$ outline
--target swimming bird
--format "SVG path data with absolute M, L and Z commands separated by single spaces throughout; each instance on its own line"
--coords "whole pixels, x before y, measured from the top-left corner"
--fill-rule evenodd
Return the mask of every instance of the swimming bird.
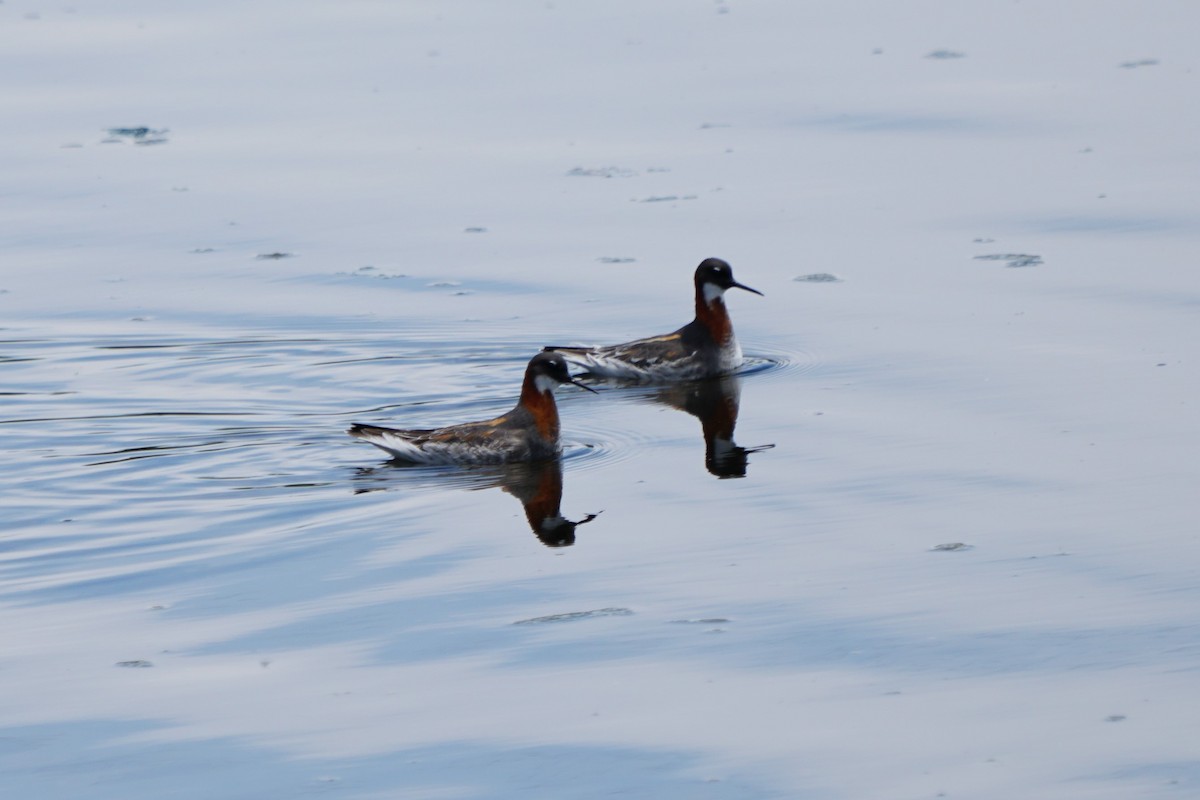
M 728 263 L 718 258 L 707 258 L 695 269 L 695 319 L 672 333 L 609 346 L 584 347 L 556 346 L 545 347 L 546 351 L 561 353 L 567 360 L 596 376 L 645 382 L 687 380 L 717 376 L 733 372 L 742 364 L 743 356 L 723 299 L 727 289 L 736 288 L 762 295 L 759 291 L 737 282 Z
M 486 464 L 532 461 L 556 457 L 560 451 L 560 423 L 553 391 L 559 383 L 570 383 L 590 391 L 596 391 L 570 377 L 566 360 L 557 353 L 539 353 L 530 360 L 526 370 L 518 403 L 510 412 L 490 420 L 471 422 L 433 429 L 397 429 L 355 423 L 348 430 L 349 435 L 368 442 L 386 451 L 396 460 L 428 464 Z

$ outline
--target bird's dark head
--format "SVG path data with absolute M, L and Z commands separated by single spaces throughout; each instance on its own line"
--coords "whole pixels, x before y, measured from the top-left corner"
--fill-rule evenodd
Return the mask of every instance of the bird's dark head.
M 696 269 L 694 278 L 697 289 L 703 293 L 706 299 L 723 294 L 725 290 L 732 288 L 739 288 L 756 294 L 763 295 L 757 290 L 739 283 L 733 277 L 731 266 L 726 261 L 716 258 L 709 258 L 702 261 Z
M 551 351 L 538 353 L 530 361 L 527 368 L 527 378 L 533 378 L 535 385 L 542 391 L 552 391 L 555 385 L 561 383 L 569 383 L 595 393 L 595 390 L 576 380 L 570 375 L 567 362 L 561 354 Z

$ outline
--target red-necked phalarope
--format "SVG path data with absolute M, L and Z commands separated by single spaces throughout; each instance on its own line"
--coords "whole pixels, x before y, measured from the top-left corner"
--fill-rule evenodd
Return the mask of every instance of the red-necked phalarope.
M 570 383 L 593 392 L 591 388 L 571 378 L 566 361 L 557 353 L 540 353 L 531 359 L 526 370 L 519 400 L 512 411 L 490 420 L 466 423 L 435 429 L 402 430 L 354 423 L 347 431 L 350 435 L 368 442 L 386 451 L 397 460 L 430 464 L 478 464 L 532 461 L 556 457 L 559 452 L 560 423 L 553 392 L 558 383 Z
M 734 281 L 730 264 L 720 259 L 708 258 L 697 267 L 694 275 L 696 315 L 693 321 L 672 333 L 609 346 L 587 347 L 545 347 L 547 351 L 560 353 L 570 362 L 597 376 L 640 381 L 667 381 L 696 379 L 731 373 L 741 366 L 743 359 L 724 301 L 724 292 L 733 287 L 762 295 L 759 291 Z

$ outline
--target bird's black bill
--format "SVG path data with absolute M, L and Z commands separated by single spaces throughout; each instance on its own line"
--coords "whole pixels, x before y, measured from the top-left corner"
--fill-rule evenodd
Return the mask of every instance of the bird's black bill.
M 731 283 L 731 288 L 737 288 L 745 290 L 761 296 L 764 296 L 762 292 L 747 286 L 739 283 L 735 281 Z
M 569 383 L 593 393 L 600 393 L 596 390 L 579 381 L 575 379 L 570 379 Z

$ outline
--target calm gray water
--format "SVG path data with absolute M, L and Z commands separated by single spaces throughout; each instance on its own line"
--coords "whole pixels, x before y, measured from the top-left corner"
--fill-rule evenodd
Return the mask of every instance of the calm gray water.
M 49 797 L 860 798 L 1178 798 L 1194 796 L 1200 566 L 1195 547 L 1197 328 L 1196 103 L 1191 6 L 975 4 L 636 4 L 215 3 L 189 9 L 113 0 L 72 9 L 32 1 L 0 5 L 0 91 L 12 113 L 0 147 L 0 619 L 0 795 Z M 546 343 L 611 342 L 672 330 L 691 318 L 691 270 L 708 255 L 730 259 L 738 279 L 766 293 L 727 298 L 749 363 L 739 377 L 689 386 L 561 388 L 562 461 L 507 469 L 403 468 L 343 432 L 352 421 L 418 427 L 486 418 L 512 407 L 526 361 Z

